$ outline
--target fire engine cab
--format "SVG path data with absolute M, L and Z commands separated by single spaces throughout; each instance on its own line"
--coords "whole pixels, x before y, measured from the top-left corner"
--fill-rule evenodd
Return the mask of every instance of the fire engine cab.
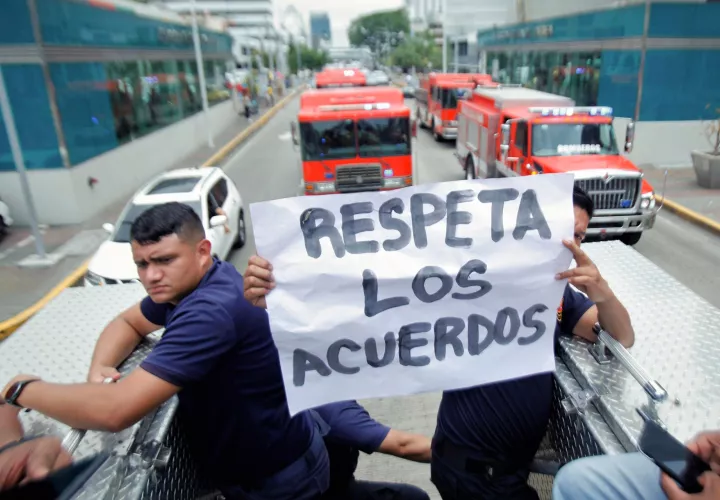
M 457 114 L 458 102 L 468 96 L 475 87 L 480 84 L 491 83 L 492 79 L 490 75 L 461 73 L 456 74 L 442 73 L 431 73 L 420 78 L 419 87 L 415 92 L 416 104 L 416 117 L 421 127 L 430 129 L 436 141 L 457 138 Z
M 413 185 L 412 138 L 415 134 L 415 127 L 411 122 L 410 109 L 405 105 L 402 91 L 394 87 L 365 87 L 349 89 L 310 90 L 302 94 L 297 123 L 293 122 L 291 128 L 293 143 L 300 148 L 304 191 L 306 195 L 388 190 Z
M 358 69 L 346 68 L 329 68 L 317 73 L 315 77 L 315 86 L 317 89 L 326 88 L 351 87 L 366 86 L 366 77 L 364 73 Z
M 593 238 L 619 238 L 631 246 L 639 241 L 643 231 L 653 227 L 657 211 L 653 187 L 643 177 L 643 173 L 629 160 L 620 153 L 614 132 L 612 108 L 602 106 L 576 107 L 573 100 L 566 97 L 525 88 L 493 84 L 476 88 L 469 100 L 460 101 L 458 115 L 458 136 L 455 153 L 468 179 L 573 172 L 576 184 L 589 194 L 595 205 L 595 212 L 586 235 Z M 634 126 L 632 122 L 627 127 L 624 150 L 629 153 L 633 147 Z

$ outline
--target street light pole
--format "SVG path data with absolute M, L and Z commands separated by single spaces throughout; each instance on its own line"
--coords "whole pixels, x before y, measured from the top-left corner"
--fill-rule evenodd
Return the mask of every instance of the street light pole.
M 200 43 L 199 31 L 196 13 L 196 0 L 191 0 L 192 31 L 195 55 L 198 72 L 202 103 L 205 121 L 205 127 L 207 131 L 208 146 L 214 149 L 214 143 L 210 120 L 205 75 Z
M 47 258 L 45 247 L 39 228 L 37 220 L 37 215 L 28 180 L 21 147 L 12 110 L 9 101 L 5 85 L 4 77 L 2 71 L 2 65 L 0 65 L 0 106 L 5 124 L 8 138 L 14 161 L 20 180 L 21 187 L 27 206 L 31 228 L 35 243 L 37 254 L 40 260 L 46 260 Z
M 447 16 L 447 0 L 442 0 L 442 57 L 443 73 L 447 73 Z

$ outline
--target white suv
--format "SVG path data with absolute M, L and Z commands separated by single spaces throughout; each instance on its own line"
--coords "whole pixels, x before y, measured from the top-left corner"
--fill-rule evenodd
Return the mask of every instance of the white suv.
M 126 206 L 115 225 L 107 223 L 102 226 L 111 235 L 100 247 L 90 261 L 84 282 L 86 286 L 123 283 L 138 281 L 137 269 L 132 258 L 130 242 L 130 230 L 133 223 L 138 216 L 152 206 L 169 202 L 178 202 L 186 204 L 193 208 L 203 223 L 207 239 L 211 242 L 213 254 L 223 260 L 228 257 L 232 249 L 242 247 L 246 240 L 246 231 L 243 202 L 235 185 L 221 169 L 216 167 L 205 167 L 173 170 L 156 177 L 137 192 Z M 209 212 L 215 204 L 210 201 L 212 197 L 221 208 L 225 215 Z

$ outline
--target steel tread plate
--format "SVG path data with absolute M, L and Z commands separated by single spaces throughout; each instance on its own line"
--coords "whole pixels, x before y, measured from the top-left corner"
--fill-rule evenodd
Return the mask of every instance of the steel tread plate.
M 720 323 L 720 311 L 659 268 L 636 251 L 619 241 L 584 244 L 583 249 L 593 260 L 617 296 L 629 311 L 636 334 L 635 344 L 629 352 L 669 393 L 667 402 L 653 405 L 659 417 L 677 439 L 686 441 L 702 430 L 720 428 L 720 347 L 713 334 Z M 573 378 L 586 389 L 589 382 L 598 389 L 607 392 L 589 413 L 591 429 L 601 434 L 596 418 L 599 414 L 628 451 L 635 449 L 643 422 L 634 410 L 649 405 L 650 399 L 633 377 L 615 358 L 608 364 L 598 364 L 588 350 L 588 342 L 562 337 L 559 351 L 572 375 L 558 369 L 557 381 Z M 608 441 L 607 437 L 601 437 L 601 442 Z

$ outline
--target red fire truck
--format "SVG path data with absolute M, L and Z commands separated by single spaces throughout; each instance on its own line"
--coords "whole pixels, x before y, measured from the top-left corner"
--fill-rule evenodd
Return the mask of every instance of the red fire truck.
M 419 87 L 415 92 L 416 104 L 416 117 L 421 127 L 430 129 L 436 141 L 447 139 L 455 139 L 457 135 L 457 113 L 458 101 L 464 98 L 478 85 L 492 82 L 491 75 L 461 73 L 455 74 L 439 73 L 431 73 L 419 79 Z
M 653 187 L 644 179 L 642 171 L 620 153 L 614 132 L 612 108 L 602 106 L 576 107 L 573 100 L 566 97 L 525 88 L 493 84 L 476 88 L 468 100 L 460 102 L 458 116 L 458 136 L 455 154 L 464 170 L 467 179 L 573 172 L 578 186 L 584 189 L 594 201 L 596 210 L 588 230 L 588 236 L 596 238 L 619 238 L 631 246 L 639 241 L 643 231 L 653 227 L 657 211 Z M 630 123 L 627 127 L 624 150 L 629 153 L 633 147 L 634 124 Z
M 315 77 L 315 87 L 318 89 L 324 88 L 351 87 L 366 86 L 366 76 L 361 70 L 349 68 L 328 68 L 317 73 Z
M 413 184 L 412 138 L 415 134 L 415 127 L 411 122 L 410 109 L 405 105 L 401 90 L 393 87 L 366 87 L 349 89 L 310 90 L 302 94 L 297 125 L 294 121 L 291 127 L 293 143 L 300 148 L 302 164 L 304 193 L 309 195 L 397 189 Z

